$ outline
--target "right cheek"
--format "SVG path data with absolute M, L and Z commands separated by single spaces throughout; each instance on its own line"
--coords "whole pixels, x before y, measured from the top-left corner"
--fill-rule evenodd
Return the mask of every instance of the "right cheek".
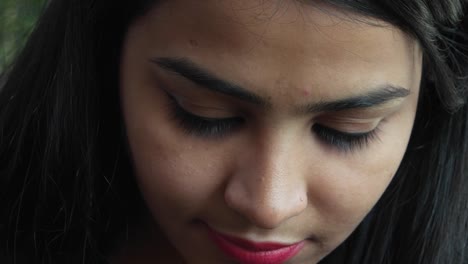
M 153 205 L 159 208 L 170 206 L 174 207 L 179 212 L 189 213 L 203 207 L 205 202 L 222 187 L 223 177 L 226 173 L 222 166 L 223 162 L 213 157 L 202 149 L 191 146 L 188 144 L 177 144 L 177 140 L 157 140 L 153 139 L 136 148 L 135 157 L 135 163 L 138 174 L 137 176 L 140 187 L 146 199 L 150 200 Z

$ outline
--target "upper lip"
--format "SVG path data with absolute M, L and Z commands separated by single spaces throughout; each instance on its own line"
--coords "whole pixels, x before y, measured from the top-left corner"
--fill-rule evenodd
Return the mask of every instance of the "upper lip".
M 284 243 L 271 241 L 261 242 L 256 242 L 251 240 L 238 237 L 235 236 L 222 233 L 213 229 L 207 225 L 208 228 L 210 232 L 214 232 L 218 235 L 220 235 L 225 239 L 234 244 L 238 245 L 238 246 L 247 250 L 256 252 L 263 251 L 271 251 L 279 249 L 284 248 L 290 247 L 297 244 L 301 242 L 302 241 L 295 243 Z
M 284 262 L 298 254 L 306 244 L 306 240 L 301 240 L 300 242 L 292 243 L 270 242 L 258 242 L 222 233 L 215 230 L 205 223 L 208 235 L 223 253 L 232 258 L 238 262 L 246 264 L 279 264 Z
M 288 247 L 289 247 L 295 244 L 287 244 L 275 242 L 256 242 L 249 240 L 224 234 L 222 234 L 218 232 L 218 234 L 222 235 L 224 238 L 232 243 L 237 245 L 247 250 L 254 251 L 270 251 Z

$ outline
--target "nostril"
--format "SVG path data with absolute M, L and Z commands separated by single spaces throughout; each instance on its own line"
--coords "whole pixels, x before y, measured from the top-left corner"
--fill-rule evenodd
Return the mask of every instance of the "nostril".
M 280 226 L 289 219 L 301 214 L 304 210 L 306 208 L 297 202 L 295 203 L 291 203 L 277 204 L 273 205 L 263 204 L 257 204 L 256 208 L 253 205 L 250 209 L 252 210 L 248 215 L 249 220 L 256 226 L 261 228 L 268 229 L 272 229 L 276 228 Z
M 239 159 L 239 163 L 235 166 L 226 182 L 224 193 L 225 204 L 231 209 L 245 218 L 250 220 L 253 225 L 269 229 L 274 228 L 280 225 L 285 221 L 302 213 L 307 206 L 308 201 L 307 196 L 307 183 L 300 167 L 295 166 L 298 159 L 290 155 L 289 146 L 278 145 L 281 140 L 275 140 L 276 144 L 266 146 L 256 149 L 257 156 L 253 157 L 248 155 L 244 158 Z

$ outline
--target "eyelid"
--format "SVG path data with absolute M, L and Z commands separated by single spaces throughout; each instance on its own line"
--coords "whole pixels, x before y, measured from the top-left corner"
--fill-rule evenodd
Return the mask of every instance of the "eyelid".
M 396 99 L 381 105 L 376 106 L 368 108 L 358 108 L 339 111 L 333 112 L 325 112 L 320 115 L 321 116 L 329 118 L 358 119 L 364 120 L 369 119 L 374 119 L 387 117 L 392 115 L 396 113 L 402 109 L 402 102 L 405 100 L 403 99 Z
M 322 125 L 341 132 L 351 134 L 356 133 L 354 134 L 365 133 L 374 130 L 384 119 L 383 117 L 366 119 L 354 118 L 328 117 L 330 118 L 319 118 L 316 120 L 314 120 L 314 123 Z
M 312 129 L 321 141 L 332 147 L 341 151 L 344 153 L 348 153 L 362 149 L 366 147 L 375 140 L 379 140 L 380 128 L 380 124 L 372 130 L 366 132 L 354 133 L 348 133 L 324 126 L 319 124 L 312 125 Z
M 198 98 L 194 99 L 188 97 L 177 93 L 170 92 L 164 89 L 162 90 L 168 95 L 171 100 L 175 101 L 176 104 L 184 110 L 189 113 L 200 118 L 214 120 L 220 120 L 232 118 L 236 118 L 241 115 L 235 111 L 232 108 L 231 110 L 229 105 L 212 106 L 213 102 L 207 100 L 206 105 L 204 105 L 204 101 L 200 102 L 199 103 Z
M 166 91 L 165 92 L 169 101 L 171 116 L 187 134 L 194 135 L 203 138 L 219 139 L 236 130 L 244 121 L 241 117 L 218 118 L 213 118 L 201 116 L 190 112 L 185 109 L 178 103 L 176 98 Z
M 188 134 L 207 139 L 220 139 L 233 133 L 239 128 L 241 128 L 245 121 L 243 117 L 215 118 L 200 116 L 187 110 L 182 107 L 174 96 L 166 91 L 171 107 L 171 115 L 178 123 L 183 130 Z M 372 140 L 378 138 L 377 133 L 379 129 L 378 125 L 370 131 L 347 132 L 318 123 L 312 125 L 311 129 L 320 141 L 333 148 L 345 153 L 361 149 L 370 144 Z
M 203 117 L 220 119 L 229 118 L 237 116 L 237 115 L 233 113 L 234 112 L 219 107 L 215 107 L 202 105 L 192 102 L 177 101 L 179 105 L 187 111 L 193 113 L 191 114 L 197 115 Z

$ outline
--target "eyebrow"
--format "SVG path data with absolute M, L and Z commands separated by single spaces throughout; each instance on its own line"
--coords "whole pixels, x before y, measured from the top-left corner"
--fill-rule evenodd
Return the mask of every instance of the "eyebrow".
M 271 106 L 269 100 L 258 95 L 232 82 L 219 78 L 214 74 L 203 68 L 186 58 L 166 57 L 151 58 L 150 61 L 165 70 L 179 75 L 187 79 L 196 84 L 200 87 L 218 93 L 224 94 L 250 103 L 256 105 L 267 107 Z M 393 100 L 406 97 L 410 94 L 409 89 L 390 84 L 385 84 L 371 88 L 369 92 L 359 95 L 333 101 L 321 101 L 301 106 L 297 110 L 298 113 L 334 112 L 352 109 L 367 108 L 378 106 Z

